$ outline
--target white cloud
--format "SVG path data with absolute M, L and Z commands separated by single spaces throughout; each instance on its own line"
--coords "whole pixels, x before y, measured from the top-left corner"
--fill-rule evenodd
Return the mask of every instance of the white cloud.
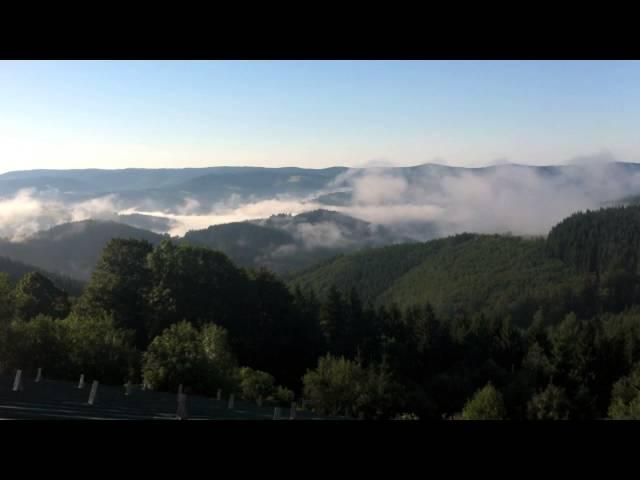
M 408 175 L 386 167 L 350 170 L 338 177 L 331 187 L 336 190 L 351 189 L 354 200 L 347 206 L 327 206 L 306 198 L 278 198 L 256 201 L 233 194 L 223 201 L 212 205 L 206 205 L 194 198 L 187 197 L 174 214 L 166 214 L 149 199 L 141 202 L 137 208 L 121 209 L 118 195 L 110 195 L 65 205 L 54 197 L 30 190 L 22 190 L 12 197 L 0 198 L 0 235 L 16 240 L 61 223 L 95 218 L 112 219 L 116 213 L 126 214 L 137 213 L 167 218 L 174 222 L 169 234 L 180 237 L 190 230 L 202 229 L 218 224 L 266 218 L 279 213 L 296 214 L 321 208 L 330 209 L 403 232 L 408 224 L 434 223 L 440 236 L 464 231 L 486 233 L 509 232 L 528 235 L 546 234 L 554 224 L 576 211 L 597 208 L 604 202 L 640 193 L 640 174 L 630 174 L 612 164 L 608 155 L 602 154 L 575 161 L 565 167 L 562 175 L 542 174 L 524 166 L 504 165 L 492 170 L 451 170 L 444 167 L 428 167 L 414 170 Z M 335 225 L 322 223 L 317 225 L 303 224 L 293 231 L 308 246 L 330 246 L 345 245 L 347 240 Z M 432 237 L 433 231 L 423 229 L 424 235 Z
M 0 198 L 0 236 L 15 241 L 20 241 L 39 231 L 48 229 L 62 223 L 78 221 L 89 219 L 114 219 L 116 208 L 114 195 L 105 196 L 74 204 L 66 205 L 60 201 L 53 200 L 40 196 L 32 189 L 23 189 L 11 197 Z

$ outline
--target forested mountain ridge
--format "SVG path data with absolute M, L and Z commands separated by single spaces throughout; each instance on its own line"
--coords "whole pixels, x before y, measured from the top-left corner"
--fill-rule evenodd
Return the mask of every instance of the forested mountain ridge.
M 60 289 L 65 291 L 72 296 L 80 296 L 84 287 L 84 283 L 74 279 L 45 271 L 37 267 L 3 257 L 0 256 L 0 273 L 6 273 L 11 281 L 15 283 L 22 277 L 27 274 L 33 272 L 37 272 L 48 278 Z
M 530 318 L 543 302 L 551 310 L 554 303 L 567 295 L 578 294 L 582 285 L 581 277 L 561 261 L 546 257 L 543 240 L 493 235 L 463 234 L 418 244 L 409 244 L 370 249 L 349 255 L 342 255 L 334 260 L 295 276 L 289 282 L 294 288 L 311 289 L 323 297 L 333 285 L 343 292 L 355 288 L 363 300 L 377 306 L 395 304 L 404 308 L 429 301 L 438 314 L 449 316 L 463 311 L 508 314 L 522 320 Z
M 296 204 L 296 211 L 333 206 L 341 208 L 345 214 L 382 224 L 370 208 L 395 206 L 393 223 L 410 223 L 417 220 L 433 223 L 434 235 L 415 237 L 419 240 L 466 231 L 530 233 L 545 233 L 550 225 L 572 211 L 605 205 L 638 195 L 640 191 L 640 164 L 617 162 L 547 166 L 535 166 L 508 164 L 471 168 L 426 164 L 407 167 L 379 167 L 306 169 L 302 168 L 218 167 L 186 169 L 60 170 L 15 171 L 0 175 L 0 206 L 12 212 L 16 202 L 28 201 L 39 207 L 22 212 L 31 218 L 26 228 L 18 222 L 3 225 L 2 235 L 12 238 L 74 220 L 97 218 L 97 214 L 106 215 L 152 214 L 166 223 L 155 222 L 158 233 L 167 233 L 176 215 L 209 216 L 235 212 L 242 219 L 257 218 L 247 214 L 243 207 L 263 202 L 273 205 Z M 499 196 L 512 209 L 502 210 L 492 219 L 484 205 L 494 205 Z M 509 221 L 510 216 L 517 211 L 534 211 L 530 224 Z M 418 218 L 411 212 L 418 207 L 426 208 L 428 215 Z M 545 199 L 561 213 L 557 216 L 537 199 Z M 263 213 L 264 217 L 288 210 L 275 207 Z M 474 217 L 489 215 L 485 222 L 474 223 Z M 450 210 L 452 215 L 438 216 L 438 209 Z M 469 208 L 475 215 L 458 216 Z M 184 233 L 190 224 L 180 225 L 180 234 Z M 389 220 L 389 215 L 382 215 L 381 220 Z
M 370 246 L 402 242 L 407 240 L 382 227 L 333 211 L 319 209 L 295 215 L 281 214 L 262 219 L 211 226 L 207 229 L 190 231 L 175 241 L 207 247 L 224 252 L 236 263 L 244 267 L 266 267 L 280 274 L 286 275 L 338 254 L 355 251 Z
M 297 215 L 276 215 L 265 219 L 216 225 L 202 230 L 193 230 L 186 233 L 184 237 L 173 237 L 174 242 L 202 246 L 222 251 L 241 267 L 266 267 L 283 274 L 307 267 L 320 260 L 368 246 L 404 241 L 384 228 L 335 212 L 317 210 Z M 58 273 L 84 281 L 88 280 L 102 250 L 109 240 L 116 238 L 143 239 L 155 244 L 170 236 L 156 233 L 130 225 L 148 225 L 155 221 L 162 222 L 162 218 L 137 215 L 117 216 L 118 221 L 92 220 L 63 224 L 38 233 L 22 241 L 17 242 L 0 239 L 0 254 L 16 260 L 31 263 L 45 270 Z
M 552 228 L 548 236 L 547 244 L 550 255 L 560 259 L 573 266 L 579 271 L 600 274 L 613 269 L 619 269 L 631 273 L 640 273 L 640 206 L 636 205 L 575 213 Z
M 334 286 L 343 292 L 355 288 L 363 300 L 378 306 L 395 303 L 403 308 L 429 301 L 439 315 L 449 316 L 463 312 L 481 312 L 487 314 L 512 315 L 515 321 L 528 323 L 537 309 L 542 308 L 556 320 L 567 310 L 580 311 L 587 308 L 588 298 L 597 282 L 611 300 L 626 305 L 634 303 L 634 289 L 640 288 L 637 272 L 640 249 L 640 207 L 616 207 L 574 214 L 554 227 L 547 238 L 526 238 L 495 235 L 464 234 L 422 243 L 389 246 L 365 250 L 354 254 L 343 255 L 294 275 L 289 280 L 290 286 L 311 289 L 322 297 Z
M 15 260 L 31 264 L 50 272 L 63 275 L 83 281 L 90 279 L 92 270 L 99 258 L 103 249 L 112 238 L 132 238 L 148 240 L 156 245 L 164 236 L 116 222 L 88 220 L 60 225 L 39 233 L 21 242 L 13 242 L 6 240 L 0 240 L 0 256 L 5 256 Z
M 464 419 L 640 419 L 640 394 L 635 387 L 640 379 L 640 287 L 632 268 L 621 272 L 617 263 L 606 256 L 616 248 L 603 249 L 594 274 L 589 263 L 581 270 L 550 254 L 546 239 L 490 235 L 464 234 L 429 242 L 376 248 L 338 257 L 300 275 L 308 283 L 287 285 L 270 271 L 238 268 L 226 255 L 210 249 L 163 240 L 156 244 L 140 239 L 110 239 L 82 295 L 75 301 L 40 274 L 27 274 L 14 286 L 0 275 L 0 361 L 4 367 L 32 373 L 43 364 L 53 378 L 77 378 L 78 370 L 105 383 L 144 382 L 152 389 L 175 392 L 180 383 L 211 396 L 220 388 L 256 402 L 260 397 L 283 407 L 302 396 L 315 411 L 377 418 Z M 634 218 L 633 211 L 611 210 L 579 214 L 556 231 L 566 258 L 581 258 L 580 228 L 565 225 L 602 223 L 610 228 Z M 600 238 L 607 239 L 607 232 L 596 229 L 586 251 Z M 616 242 L 625 243 L 631 236 L 613 236 Z M 600 219 L 609 213 L 614 221 Z

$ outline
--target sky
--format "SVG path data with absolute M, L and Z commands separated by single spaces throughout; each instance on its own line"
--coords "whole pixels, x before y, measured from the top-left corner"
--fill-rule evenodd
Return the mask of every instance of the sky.
M 640 136 L 636 130 L 640 116 L 640 61 L 179 61 L 0 61 L 0 172 L 41 168 L 175 168 L 230 165 L 324 167 L 334 166 L 413 165 L 430 162 L 462 166 L 480 166 L 506 162 L 535 165 L 566 163 L 574 158 L 606 154 L 621 161 L 640 162 Z

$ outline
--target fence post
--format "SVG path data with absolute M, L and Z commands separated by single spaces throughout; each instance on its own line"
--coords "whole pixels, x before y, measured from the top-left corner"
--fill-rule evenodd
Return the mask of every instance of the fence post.
M 178 395 L 178 405 L 177 412 L 176 416 L 178 420 L 187 420 L 188 418 L 188 413 L 186 405 L 186 402 L 187 398 L 186 394 L 180 393 Z
M 22 377 L 22 371 L 20 368 L 16 373 L 15 377 L 12 391 L 16 392 L 17 391 L 21 391 L 23 390 Z
M 88 402 L 89 405 L 94 405 L 96 399 L 97 391 L 99 383 L 97 380 L 93 380 L 92 386 Z

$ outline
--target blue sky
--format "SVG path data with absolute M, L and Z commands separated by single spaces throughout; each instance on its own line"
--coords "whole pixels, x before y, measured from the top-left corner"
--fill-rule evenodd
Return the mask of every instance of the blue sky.
M 623 161 L 640 161 L 640 137 L 636 131 L 640 117 L 640 62 L 604 62 L 552 61 L 548 62 L 332 61 L 200 61 L 196 62 L 66 61 L 21 62 L 0 60 L 0 171 L 36 168 L 71 168 L 180 167 L 234 165 L 324 167 L 336 165 L 359 166 L 374 163 L 406 165 L 433 162 L 472 167 L 506 161 L 529 164 L 563 163 L 575 157 L 608 153 Z

